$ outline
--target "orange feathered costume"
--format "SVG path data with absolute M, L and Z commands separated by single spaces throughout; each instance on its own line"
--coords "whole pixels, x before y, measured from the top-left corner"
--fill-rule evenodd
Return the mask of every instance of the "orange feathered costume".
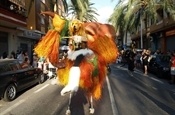
M 85 22 L 87 23 L 83 23 L 83 30 L 87 39 L 87 44 L 88 48 L 92 50 L 94 52 L 95 56 L 92 60 L 83 59 L 83 60 L 80 65 L 80 70 L 81 72 L 79 86 L 80 87 L 86 91 L 88 95 L 91 95 L 94 99 L 98 100 L 101 96 L 103 83 L 104 83 L 107 72 L 106 66 L 111 63 L 115 61 L 118 55 L 118 50 L 114 40 L 116 36 L 116 31 L 115 33 L 114 27 L 108 24 L 103 24 L 96 22 Z M 50 60 L 52 64 L 56 65 L 58 62 L 59 46 L 59 42 L 61 39 L 61 35 L 66 29 L 65 30 L 66 22 L 67 20 L 62 18 L 58 15 L 50 12 L 44 12 L 44 14 L 47 14 L 53 17 L 53 26 L 56 27 L 52 30 L 49 30 L 47 33 L 41 40 L 35 48 L 34 51 L 40 56 L 42 56 L 49 59 Z M 66 59 L 66 67 L 62 69 L 58 69 L 58 73 L 57 71 L 59 81 L 62 85 L 66 85 L 68 83 L 69 71 L 73 64 L 73 61 Z

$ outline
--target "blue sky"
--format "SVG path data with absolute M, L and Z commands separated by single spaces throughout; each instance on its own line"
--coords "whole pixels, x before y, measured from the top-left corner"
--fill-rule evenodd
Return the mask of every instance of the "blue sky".
M 96 4 L 94 6 L 97 10 L 97 12 L 100 16 L 97 17 L 99 22 L 104 23 L 106 23 L 108 18 L 109 18 L 112 13 L 115 6 L 118 2 L 118 0 L 91 0 L 89 1 Z

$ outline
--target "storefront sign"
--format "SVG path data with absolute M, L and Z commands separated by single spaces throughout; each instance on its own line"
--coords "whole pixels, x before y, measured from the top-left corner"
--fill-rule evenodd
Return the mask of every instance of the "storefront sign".
M 166 36 L 168 36 L 175 35 L 175 30 L 171 30 L 166 32 Z
M 24 31 L 23 36 L 31 38 L 40 38 L 41 36 L 41 34 L 36 33 L 32 31 L 26 31 L 28 30 Z

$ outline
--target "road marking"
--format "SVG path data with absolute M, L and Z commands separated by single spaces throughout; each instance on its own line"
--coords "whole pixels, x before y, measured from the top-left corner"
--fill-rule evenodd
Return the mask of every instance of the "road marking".
M 15 104 L 4 111 L 0 113 L 0 115 L 5 115 L 6 114 L 19 105 L 24 102 L 25 102 L 25 100 L 21 100 Z
M 111 102 L 113 115 L 119 115 L 119 113 L 117 107 L 115 103 L 115 101 L 111 88 L 110 83 L 108 77 L 108 75 L 106 78 L 108 90 L 109 92 L 110 100 Z
M 155 87 L 151 87 L 155 90 L 157 90 L 157 88 Z
M 165 84 L 163 82 L 159 80 L 152 77 L 149 78 L 151 79 L 158 82 L 162 84 Z
M 170 90 L 175 94 L 175 89 Z
M 48 84 L 46 84 L 46 85 L 35 91 L 34 93 L 38 93 L 39 92 L 48 86 L 50 85 Z
M 147 77 L 162 84 L 163 84 L 165 83 L 153 77 L 149 77 L 151 76 Z M 135 69 L 134 73 L 136 73 L 142 75 L 143 75 L 143 73 L 136 69 Z M 123 70 L 128 70 L 126 68 L 120 67 L 116 67 Z M 132 76 L 133 76 L 133 74 L 129 74 Z

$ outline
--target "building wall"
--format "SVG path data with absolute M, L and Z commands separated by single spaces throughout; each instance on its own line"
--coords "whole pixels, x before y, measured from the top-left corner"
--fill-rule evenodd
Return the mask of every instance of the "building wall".
M 36 28 L 36 24 L 35 26 L 36 22 L 35 17 L 36 19 L 35 15 L 36 11 L 35 13 L 35 2 L 29 3 L 32 1 L 30 0 L 26 0 L 26 9 L 29 10 L 29 6 L 30 7 L 31 7 L 30 9 L 31 10 L 27 12 L 27 29 L 31 29 L 35 30 Z M 30 6 L 29 5 L 31 4 L 31 6 Z
M 21 15 L 14 13 L 14 11 L 7 10 L 1 7 L 0 8 L 0 38 L 4 38 L 0 40 L 0 56 L 2 56 L 3 52 L 7 52 L 9 56 L 12 51 L 18 52 L 16 51 L 19 50 L 23 50 L 27 51 L 30 57 L 32 57 L 33 51 L 35 45 L 48 30 L 50 20 L 51 21 L 48 16 L 44 17 L 44 23 L 41 22 L 41 14 L 40 16 L 41 11 L 47 11 L 50 9 L 49 6 L 49 2 L 47 1 L 45 5 L 44 3 L 39 0 L 25 0 L 26 16 L 28 17 L 24 17 L 24 14 Z M 5 2 L 3 2 L 1 0 L 0 5 L 1 5 Z M 19 21 L 17 22 L 21 22 L 23 23 L 18 23 L 14 21 L 17 20 Z M 10 20 L 12 16 L 14 20 Z M 3 15 L 7 16 L 5 17 L 1 16 Z M 2 35 L 2 33 L 5 33 L 5 35 Z M 30 9 L 30 12 L 27 11 Z M 30 6 L 31 3 L 31 8 Z
M 3 35 L 3 37 L 1 37 L 2 35 L 2 34 L 0 36 L 0 38 L 2 38 L 5 40 L 1 41 L 3 40 L 0 40 L 0 55 L 1 57 L 3 52 L 7 52 L 7 53 L 9 56 L 12 51 L 16 51 L 17 49 L 16 45 L 17 46 L 18 46 L 17 42 L 18 42 L 16 35 L 16 30 L 15 29 L 11 29 L 3 27 L 0 27 L 0 33 L 3 33 L 7 34 L 5 36 Z

